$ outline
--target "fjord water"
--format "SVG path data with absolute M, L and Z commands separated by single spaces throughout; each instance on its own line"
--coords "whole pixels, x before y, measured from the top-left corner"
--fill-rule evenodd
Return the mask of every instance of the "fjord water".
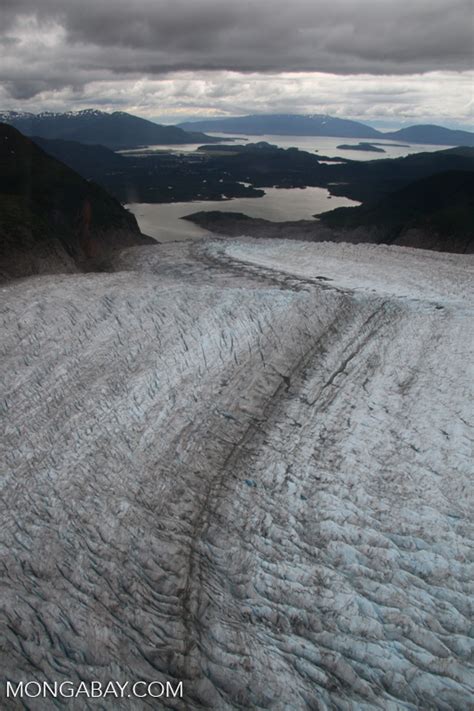
M 135 216 L 142 232 L 160 241 L 169 241 L 195 239 L 205 236 L 208 232 L 202 228 L 180 218 L 198 211 L 212 211 L 239 212 L 255 218 L 260 218 L 272 221 L 288 221 L 310 219 L 323 212 L 339 207 L 348 207 L 360 204 L 346 198 L 333 196 L 329 199 L 329 192 L 323 188 L 309 187 L 305 189 L 287 189 L 265 188 L 265 196 L 258 198 L 236 198 L 226 201 L 200 201 L 159 204 L 133 203 L 127 206 Z M 385 153 L 340 150 L 336 147 L 341 144 L 357 144 L 360 140 L 337 137 L 294 136 L 262 135 L 258 136 L 231 134 L 242 140 L 242 144 L 264 141 L 283 148 L 295 147 L 311 153 L 318 152 L 321 156 L 338 157 L 354 160 L 370 160 L 401 157 L 414 153 L 442 150 L 449 146 L 425 145 L 417 144 L 394 146 L 394 141 L 375 139 L 376 144 L 383 144 Z M 198 148 L 199 143 L 181 146 L 155 146 L 124 152 L 138 154 L 158 150 L 170 150 L 174 152 L 192 152 Z M 231 135 L 216 133 L 213 134 L 230 140 Z
M 303 189 L 298 188 L 288 189 L 266 188 L 264 197 L 258 198 L 237 198 L 221 201 L 200 201 L 159 204 L 136 203 L 125 206 L 135 215 L 142 232 L 162 242 L 195 239 L 205 236 L 208 232 L 202 228 L 182 218 L 193 213 L 201 211 L 217 211 L 243 213 L 251 217 L 278 222 L 308 219 L 313 219 L 314 215 L 339 207 L 348 207 L 360 204 L 345 197 L 331 196 L 326 188 L 308 187 Z
M 453 146 L 449 146 L 426 144 L 406 144 L 402 141 L 386 140 L 377 138 L 372 141 L 366 139 L 335 137 L 300 136 L 259 135 L 212 133 L 208 135 L 222 138 L 230 143 L 235 143 L 230 139 L 237 138 L 236 145 L 264 141 L 285 149 L 292 147 L 311 153 L 318 152 L 321 156 L 338 157 L 353 160 L 378 160 L 386 158 L 397 158 L 406 156 L 415 153 L 439 151 Z M 176 153 L 191 153 L 203 145 L 194 143 L 179 145 L 151 145 L 147 147 L 120 151 L 123 155 L 144 155 L 150 152 L 159 151 L 170 151 Z M 360 142 L 373 143 L 384 149 L 384 153 L 343 150 L 338 149 L 337 146 L 343 144 L 355 145 Z
M 415 153 L 437 151 L 453 147 L 451 146 L 420 144 L 408 144 L 402 141 L 388 140 L 377 138 L 373 139 L 332 137 L 308 136 L 252 135 L 232 134 L 232 137 L 237 137 L 245 143 L 252 143 L 264 141 L 285 149 L 292 147 L 311 153 L 318 152 L 321 156 L 338 157 L 353 160 L 372 160 L 388 158 L 400 158 Z M 337 149 L 338 145 L 356 145 L 360 142 L 375 144 L 379 147 L 384 149 L 385 153 L 343 150 Z M 214 133 L 211 135 L 230 139 L 230 134 Z

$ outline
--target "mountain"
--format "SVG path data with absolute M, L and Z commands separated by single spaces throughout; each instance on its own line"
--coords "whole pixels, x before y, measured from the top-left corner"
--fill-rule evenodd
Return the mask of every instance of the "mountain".
M 424 178 L 388 195 L 374 205 L 363 205 L 353 208 L 339 208 L 319 216 L 321 222 L 328 226 L 352 230 L 359 228 L 366 228 L 374 235 L 379 234 L 377 241 L 387 243 L 453 252 L 474 252 L 474 171 L 447 171 Z
M 12 125 L 26 135 L 52 139 L 70 140 L 88 144 L 99 144 L 114 150 L 139 147 L 146 145 L 155 145 L 220 142 L 218 138 L 206 135 L 203 131 L 257 135 L 329 136 L 350 138 L 381 139 L 394 139 L 405 142 L 441 145 L 455 145 L 474 146 L 474 133 L 431 125 L 412 126 L 388 133 L 383 133 L 360 122 L 323 115 L 271 114 L 224 118 L 182 123 L 178 126 L 163 126 L 124 112 L 109 113 L 92 109 L 77 112 L 33 114 L 13 111 L 0 113 L 0 121 Z
M 34 114 L 18 112 L 0 112 L 0 121 L 12 125 L 25 135 L 54 139 L 73 140 L 88 144 L 99 144 L 116 150 L 139 147 L 144 145 L 179 144 L 214 142 L 219 140 L 197 132 L 187 132 L 175 126 L 163 126 L 124 112 L 108 113 L 92 109 L 88 109 L 79 112 Z
M 474 147 L 457 147 L 436 151 L 430 151 L 411 154 L 404 157 L 393 159 L 389 158 L 369 161 L 348 161 L 343 164 L 327 166 L 327 185 L 333 195 L 340 195 L 369 204 L 374 204 L 389 194 L 402 189 L 412 183 L 435 174 L 450 171 L 474 171 Z
M 149 238 L 141 235 L 135 217 L 125 210 L 119 202 L 96 184 L 85 180 L 69 168 L 44 152 L 33 142 L 11 126 L 0 123 L 0 278 L 5 279 L 41 273 L 98 269 L 111 252 L 119 248 L 154 242 Z
M 179 124 L 181 128 L 188 130 L 212 131 L 222 133 L 237 133 L 253 135 L 262 135 L 327 136 L 357 138 L 369 138 L 392 139 L 424 144 L 463 146 L 474 146 L 474 133 L 458 130 L 454 130 L 432 125 L 411 126 L 397 131 L 385 133 L 359 122 L 322 115 L 273 114 L 213 119 Z
M 359 122 L 322 115 L 272 114 L 264 114 L 239 117 L 213 119 L 179 124 L 181 128 L 188 130 L 199 130 L 256 135 L 268 134 L 272 135 L 317 136 L 332 136 L 356 138 L 373 138 L 382 136 L 379 131 Z
M 388 134 L 384 134 L 385 137 L 405 141 L 412 143 L 419 143 L 441 145 L 474 146 L 474 133 L 461 130 L 453 130 L 434 125 L 415 125 L 392 132 Z
M 32 135 L 31 139 L 47 153 L 66 165 L 86 179 L 101 182 L 100 177 L 119 171 L 126 171 L 132 160 L 102 145 L 88 144 L 70 140 L 44 138 Z

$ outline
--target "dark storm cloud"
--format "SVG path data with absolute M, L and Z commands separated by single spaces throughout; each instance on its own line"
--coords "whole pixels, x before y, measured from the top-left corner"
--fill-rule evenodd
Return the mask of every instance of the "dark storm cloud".
M 5 59 L 0 65 L 0 79 L 12 95 L 36 94 L 49 82 L 51 87 L 81 85 L 111 76 L 151 76 L 179 70 L 228 70 L 240 72 L 326 72 L 338 74 L 406 74 L 442 70 L 464 70 L 472 68 L 472 0 L 383 0 L 332 0 L 328 3 L 311 0 L 244 0 L 236 2 L 225 0 L 24 0 L 3 0 L 0 15 L 0 47 Z

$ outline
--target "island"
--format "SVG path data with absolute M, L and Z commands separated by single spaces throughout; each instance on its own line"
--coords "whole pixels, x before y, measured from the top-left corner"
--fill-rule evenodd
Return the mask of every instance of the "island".
M 357 144 L 342 144 L 337 146 L 337 150 L 351 150 L 371 152 L 382 153 L 387 152 L 382 148 L 377 145 L 370 143 L 364 142 L 360 142 Z

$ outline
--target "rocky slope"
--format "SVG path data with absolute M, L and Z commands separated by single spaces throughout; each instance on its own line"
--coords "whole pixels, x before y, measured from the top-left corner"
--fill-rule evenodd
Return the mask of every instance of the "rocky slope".
M 96 269 L 117 249 L 134 245 L 152 243 L 151 239 L 141 235 L 134 216 L 125 210 L 119 202 L 98 185 L 85 180 L 69 168 L 44 152 L 34 143 L 8 124 L 0 124 L 0 281 L 32 274 Z
M 183 243 L 128 250 L 115 259 L 116 273 L 30 278 L 3 288 L 1 346 L 5 378 L 3 460 L 2 592 L 4 623 L 0 667 L 5 678 L 47 680 L 171 679 L 184 681 L 184 700 L 123 699 L 120 708 L 232 709 L 465 710 L 472 698 L 469 577 L 473 535 L 469 527 L 470 419 L 469 330 L 472 326 L 472 283 L 469 258 L 396 248 L 240 240 L 231 242 Z M 70 709 L 96 708 L 94 702 L 71 700 Z M 117 701 L 102 700 L 101 708 L 116 708 Z M 29 701 L 30 709 L 42 709 L 41 701 Z

